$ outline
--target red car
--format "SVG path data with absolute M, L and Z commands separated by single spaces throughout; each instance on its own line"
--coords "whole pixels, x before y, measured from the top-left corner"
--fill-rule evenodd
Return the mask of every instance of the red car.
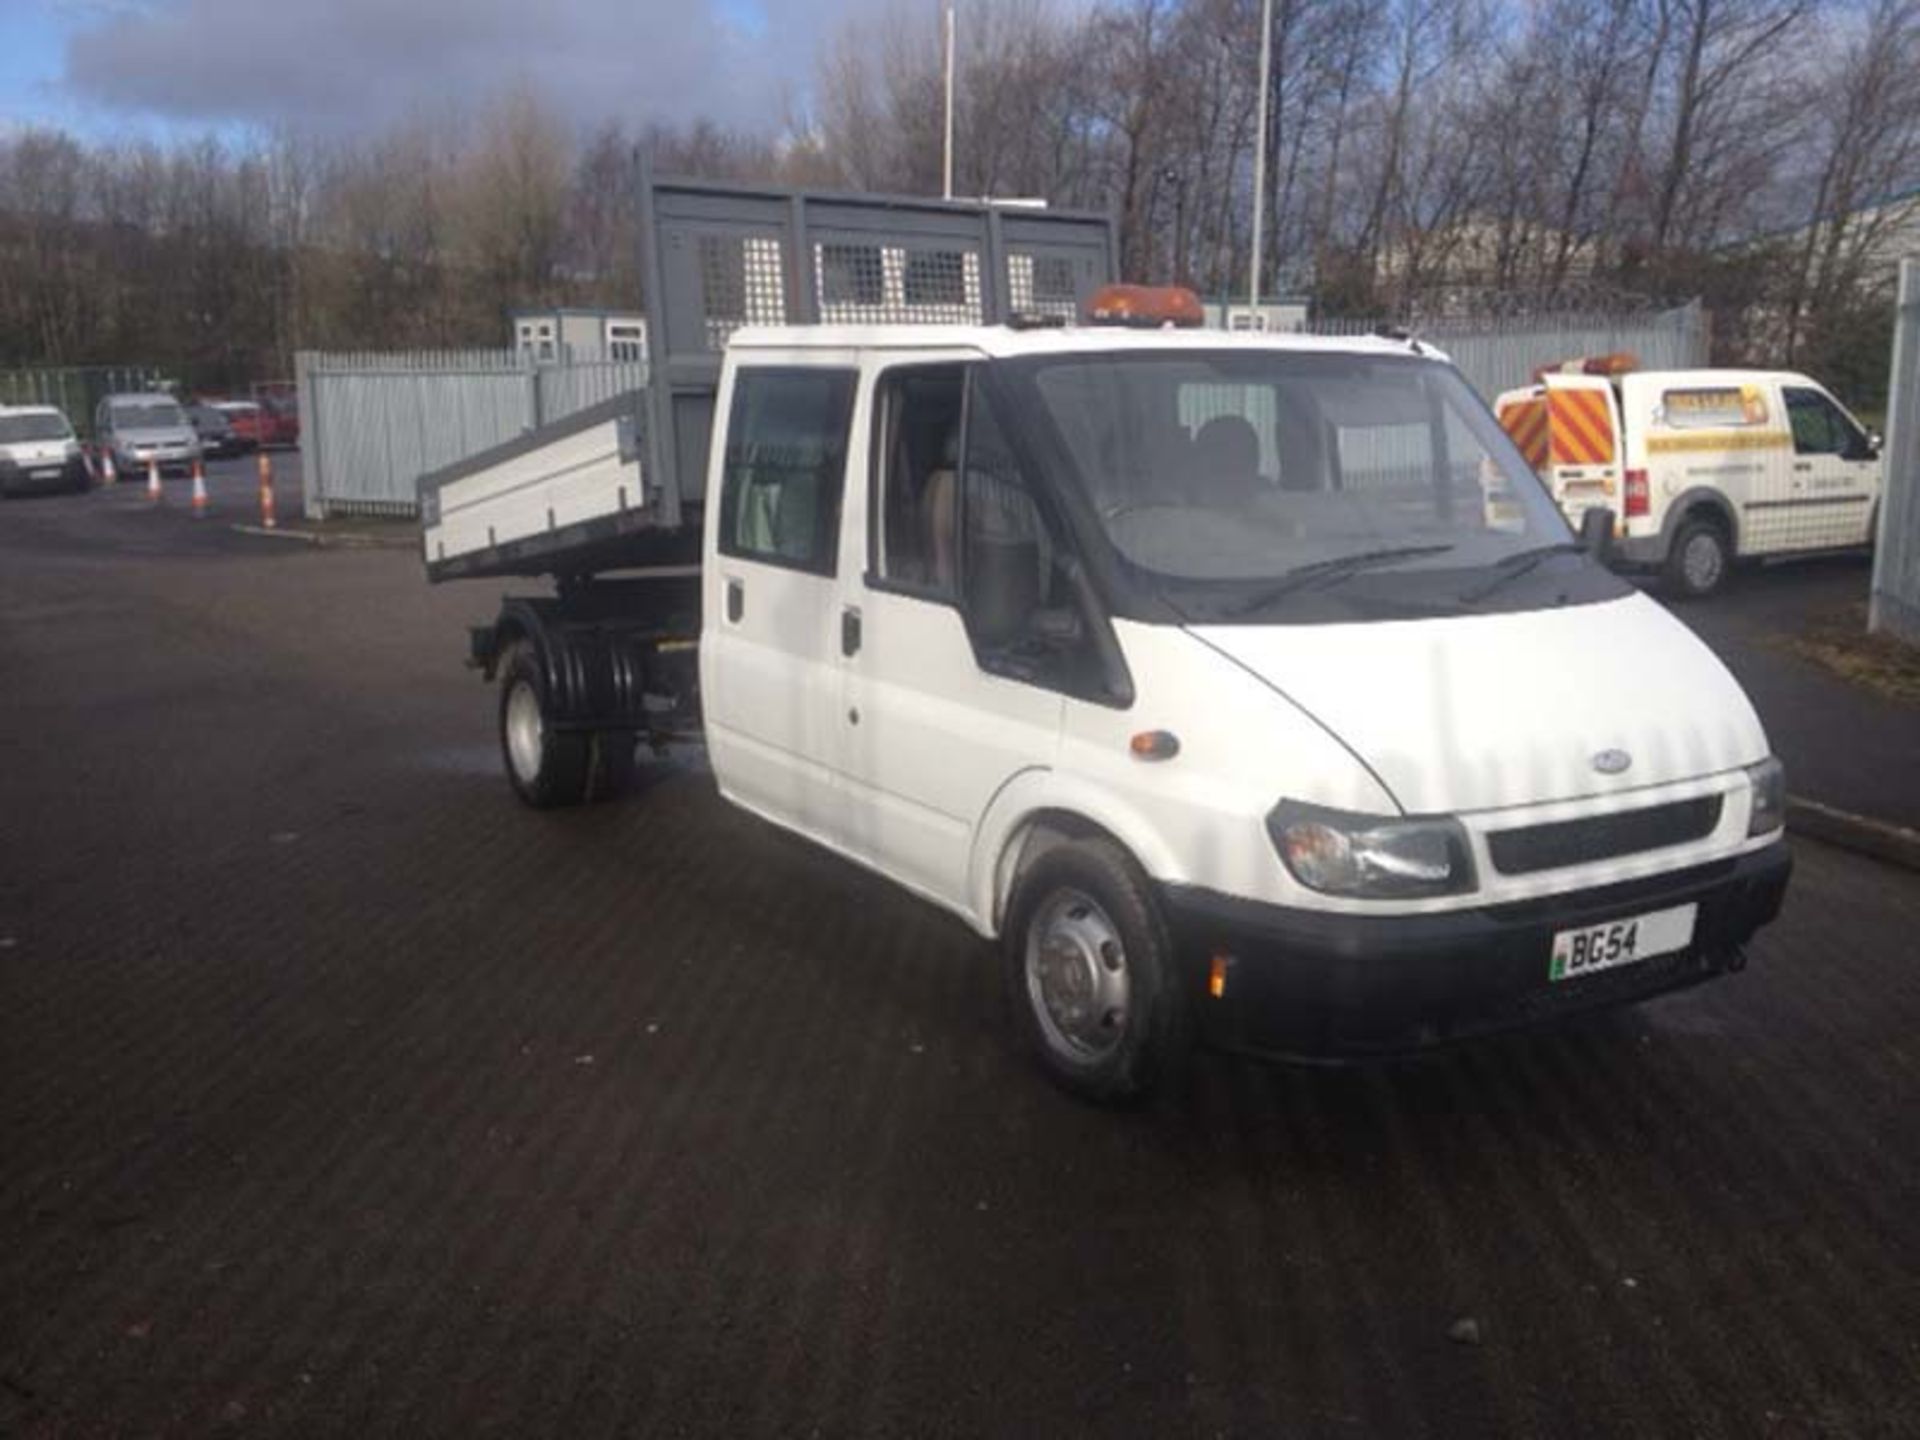
M 236 440 L 251 448 L 297 445 L 299 437 L 298 414 L 291 401 L 268 397 L 260 401 L 217 401 L 209 403 L 227 416 Z

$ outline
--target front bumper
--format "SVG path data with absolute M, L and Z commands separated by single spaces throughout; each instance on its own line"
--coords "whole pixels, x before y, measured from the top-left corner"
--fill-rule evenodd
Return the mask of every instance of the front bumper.
M 190 471 L 194 460 L 201 457 L 191 450 L 175 448 L 161 451 L 116 452 L 115 461 L 119 479 L 144 479 L 150 463 L 163 474 L 183 474 Z
M 1784 839 L 1750 854 L 1643 880 L 1474 910 L 1397 916 L 1355 915 L 1271 906 L 1190 887 L 1162 886 L 1168 919 L 1186 970 L 1193 978 L 1203 1038 L 1222 1048 L 1283 1056 L 1346 1059 L 1387 1056 L 1642 999 L 1702 981 L 1742 965 L 1740 946 L 1778 913 L 1792 867 Z M 1560 983 L 1547 979 L 1554 933 L 1689 903 L 1700 906 L 1689 949 Z M 1214 954 L 1231 955 L 1221 997 L 1207 996 L 1204 980 Z
M 11 461 L 0 461 L 0 493 L 14 494 L 84 488 L 91 483 L 91 477 L 83 457 L 73 456 L 42 463 L 27 464 Z

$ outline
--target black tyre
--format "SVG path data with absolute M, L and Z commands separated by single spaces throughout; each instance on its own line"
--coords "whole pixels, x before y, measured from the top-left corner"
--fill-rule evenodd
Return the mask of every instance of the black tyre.
M 1004 983 L 1014 1026 L 1050 1078 L 1073 1095 L 1099 1103 L 1118 1104 L 1143 1099 L 1180 1072 L 1191 1048 L 1187 998 L 1180 987 L 1173 949 L 1152 892 L 1133 860 L 1110 840 L 1088 839 L 1059 845 L 1036 858 L 1017 885 L 1004 934 Z
M 591 766 L 591 738 L 586 733 L 557 731 L 549 724 L 546 679 L 535 648 L 523 640 L 511 643 L 498 666 L 500 693 L 498 716 L 503 763 L 514 790 L 525 803 L 539 809 L 578 804 L 586 797 Z
M 1702 599 L 1718 591 L 1725 582 L 1732 566 L 1732 547 L 1725 527 L 1714 520 L 1690 519 L 1681 524 L 1674 536 L 1663 570 L 1664 589 L 1676 599 Z
M 634 787 L 638 774 L 637 735 L 631 730 L 600 730 L 591 734 L 589 768 L 585 791 L 587 799 L 595 802 L 617 797 Z

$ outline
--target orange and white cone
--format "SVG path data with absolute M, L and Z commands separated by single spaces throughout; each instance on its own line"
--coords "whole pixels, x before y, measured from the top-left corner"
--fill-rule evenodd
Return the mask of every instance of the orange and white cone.
M 209 501 L 202 460 L 196 459 L 192 467 L 192 483 L 191 508 L 194 518 L 204 518 L 207 512 Z
M 156 460 L 150 458 L 147 465 L 147 496 L 149 500 L 158 503 L 162 498 L 162 489 L 160 471 Z
M 106 487 L 111 487 L 116 484 L 118 478 L 114 461 L 112 448 L 108 447 L 102 451 L 101 478 L 101 484 Z
M 258 455 L 259 497 L 262 528 L 276 529 L 276 522 L 271 459 L 263 449 Z

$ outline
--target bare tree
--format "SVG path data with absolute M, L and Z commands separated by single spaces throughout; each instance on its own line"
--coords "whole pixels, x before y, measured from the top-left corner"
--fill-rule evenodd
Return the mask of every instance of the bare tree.
M 1808 119 L 1805 150 L 1811 160 L 1812 185 L 1786 307 L 1785 354 L 1790 360 L 1810 333 L 1818 341 L 1850 323 L 1853 296 L 1885 297 L 1885 285 L 1873 286 L 1869 274 L 1875 259 L 1920 216 L 1911 183 L 1920 165 L 1920 4 L 1913 0 L 1872 0 L 1851 17 L 1856 31 L 1838 53 L 1808 68 L 1797 87 L 1797 109 Z

